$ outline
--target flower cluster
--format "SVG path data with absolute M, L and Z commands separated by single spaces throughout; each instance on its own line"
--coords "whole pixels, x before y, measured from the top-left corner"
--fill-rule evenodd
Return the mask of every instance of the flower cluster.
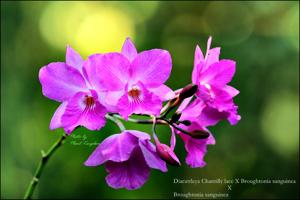
M 148 179 L 151 168 L 166 172 L 168 164 L 178 166 L 182 164 L 174 151 L 177 135 L 183 140 L 187 154 L 185 161 L 192 168 L 205 166 L 204 156 L 207 150 L 207 145 L 215 144 L 215 140 L 208 127 L 217 124 L 220 120 L 227 119 L 233 126 L 241 119 L 237 112 L 238 107 L 234 104 L 233 99 L 240 91 L 228 85 L 235 72 L 235 62 L 227 59 L 219 59 L 220 48 L 210 48 L 212 38 L 209 38 L 205 55 L 198 46 L 196 47 L 191 84 L 174 91 L 164 84 L 170 75 L 172 67 L 172 60 L 168 51 L 160 49 L 149 50 L 138 53 L 132 41 L 127 37 L 120 52 L 111 52 L 103 54 L 94 54 L 83 60 L 81 56 L 69 46 L 67 46 L 65 62 L 53 62 L 40 69 L 39 76 L 44 96 L 61 103 L 52 117 L 50 124 L 50 129 L 63 128 L 68 135 L 77 127 L 82 126 L 90 130 L 100 130 L 105 124 L 107 119 L 121 119 L 141 123 L 153 123 L 153 144 L 149 134 L 135 130 L 123 130 L 118 134 L 114 134 L 104 140 L 89 157 L 85 162 L 85 166 L 96 166 L 104 164 L 108 174 L 106 178 L 108 185 L 114 188 L 125 188 L 130 190 L 140 188 Z M 162 124 L 170 126 L 171 132 L 170 145 L 161 143 L 156 133 L 156 124 Z M 131 118 L 132 115 L 144 115 L 152 117 L 148 120 L 140 120 Z

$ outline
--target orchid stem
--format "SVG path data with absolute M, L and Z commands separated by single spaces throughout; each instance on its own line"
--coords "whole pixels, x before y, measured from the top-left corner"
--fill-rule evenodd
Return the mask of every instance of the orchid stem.
M 153 136 L 157 137 L 156 136 L 156 129 L 157 119 L 155 116 L 152 121 L 153 121 L 152 130 Z
M 67 136 L 66 134 L 63 134 L 49 149 L 46 153 L 43 151 L 41 151 L 42 155 L 42 159 L 40 161 L 33 177 L 27 189 L 25 194 L 24 199 L 31 199 L 34 191 L 37 185 L 43 170 L 47 162 L 53 154 L 63 143 Z
M 126 130 L 125 126 L 123 124 L 120 120 L 115 117 L 117 115 L 112 115 L 112 116 L 108 114 L 106 114 L 106 118 L 110 120 L 116 124 L 122 132 Z
M 134 118 L 128 118 L 128 121 L 131 122 L 141 124 L 153 124 L 155 119 L 155 127 L 156 125 L 157 124 L 163 124 L 172 126 L 172 127 L 181 132 L 189 135 L 191 134 L 187 131 L 179 127 L 164 117 L 158 117 L 158 118 L 146 120 L 132 119 Z M 123 120 L 124 120 L 121 116 L 117 114 L 112 113 L 109 115 L 110 114 L 105 115 L 108 116 L 116 120 L 116 118 Z M 111 118 L 106 117 L 109 119 Z M 119 120 L 118 121 L 122 124 Z M 179 123 L 181 123 L 180 120 Z
M 187 131 L 179 127 L 173 123 L 168 120 L 164 118 L 161 118 L 161 119 L 174 128 L 179 131 L 186 134 L 190 135 L 191 134 Z
M 144 120 L 137 119 L 131 118 L 129 116 L 128 121 L 131 122 L 141 124 L 153 124 L 153 120 L 152 119 L 146 120 L 148 119 Z M 119 119 L 123 120 L 125 119 L 120 116 L 121 115 L 113 114 L 113 115 L 114 117 Z M 167 124 L 165 121 L 161 120 L 157 120 L 156 123 L 159 124 Z

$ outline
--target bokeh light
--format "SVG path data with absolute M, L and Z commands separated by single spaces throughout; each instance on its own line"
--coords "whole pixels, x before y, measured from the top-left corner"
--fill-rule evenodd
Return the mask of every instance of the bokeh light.
M 133 19 L 119 8 L 115 7 L 111 7 L 105 4 L 94 3 L 86 4 L 82 2 L 49 2 L 42 14 L 40 22 L 40 29 L 43 36 L 47 42 L 54 47 L 61 50 L 64 49 L 67 44 L 69 44 L 76 49 L 80 49 L 80 53 L 86 56 L 93 53 L 102 53 L 108 51 L 119 51 L 122 43 L 126 37 L 135 38 L 135 25 Z
M 269 101 L 267 101 L 265 109 L 261 119 L 261 123 L 266 141 L 271 147 L 275 152 L 282 156 L 288 157 L 293 156 L 297 153 L 299 146 L 299 97 L 287 92 L 278 92 L 277 94 L 270 97 Z
M 222 41 L 223 44 L 236 44 L 241 42 L 249 38 L 253 31 L 254 25 L 254 21 L 253 23 L 254 16 L 249 9 L 248 6 L 240 2 L 211 2 L 206 9 L 203 14 L 204 21 L 206 26 L 205 33 L 213 35 L 216 39 L 217 42 Z

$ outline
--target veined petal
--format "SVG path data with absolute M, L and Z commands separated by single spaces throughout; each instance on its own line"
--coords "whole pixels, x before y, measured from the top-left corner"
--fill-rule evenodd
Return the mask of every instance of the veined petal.
M 205 59 L 200 47 L 197 45 L 195 50 L 194 57 L 194 67 L 200 63 L 200 62 L 204 62 L 204 58 Z
M 129 160 L 122 162 L 114 162 L 110 161 L 105 164 L 106 169 L 109 174 L 106 178 L 106 180 L 107 184 L 113 188 L 117 189 L 121 188 L 125 188 L 128 190 L 132 190 L 140 188 L 147 180 L 149 177 L 150 173 L 150 169 L 146 163 L 140 148 L 136 148 L 132 153 Z
M 239 90 L 238 90 L 231 86 L 227 85 L 222 89 L 224 90 L 232 97 L 234 97 L 239 94 Z
M 86 91 L 87 89 L 84 79 L 78 70 L 71 67 L 61 62 L 53 62 L 41 68 L 39 72 L 39 79 L 41 83 L 43 95 L 51 99 L 61 102 L 66 101 L 75 95 L 78 91 Z
M 199 117 L 199 121 L 201 121 L 203 126 L 212 126 L 217 124 L 220 120 L 225 119 L 230 115 L 226 112 L 225 111 L 221 112 L 214 108 L 210 107 L 205 107 L 202 112 L 200 116 Z
M 89 86 L 93 89 L 98 90 L 96 91 L 101 92 L 105 90 L 100 82 L 99 76 L 100 78 L 101 74 L 98 70 L 97 72 L 97 62 L 102 55 L 103 54 L 92 54 L 94 55 L 90 55 L 87 60 L 83 63 L 83 66 L 82 71 L 85 78 L 89 84 Z
M 184 142 L 186 151 L 187 151 L 186 162 L 190 167 L 195 168 L 200 167 L 204 167 L 206 164 L 205 160 L 204 162 L 204 157 L 207 151 L 207 145 L 210 144 L 215 144 L 215 140 L 213 136 L 210 133 L 210 136 L 206 139 L 195 139 L 190 137 L 190 136 L 180 133 L 179 134 Z
M 176 141 L 176 137 L 174 128 L 171 126 L 170 125 L 171 131 L 170 146 L 170 147 L 173 151 L 175 149 Z
M 66 51 L 66 64 L 77 69 L 78 70 L 80 71 L 78 72 L 82 72 L 83 63 L 84 61 L 80 55 L 68 45 Z
M 151 49 L 153 50 L 144 51 L 138 54 L 138 55 L 133 61 L 131 66 L 132 76 L 133 82 L 137 82 L 139 81 L 143 82 L 146 86 L 157 87 L 164 83 L 169 77 L 170 73 L 171 73 L 172 63 L 171 57 L 168 51 L 159 49 Z
M 235 61 L 231 60 L 221 60 L 218 62 L 213 64 L 201 75 L 200 80 L 200 84 L 205 84 L 207 83 L 216 87 L 222 87 L 224 86 L 231 81 L 235 72 Z
M 130 134 L 126 131 L 119 134 L 115 134 L 107 138 L 100 144 L 99 145 L 89 157 L 85 163 L 86 166 L 97 166 L 102 164 L 107 161 L 121 162 L 126 161 L 128 160 L 134 149 L 138 144 L 138 138 Z
M 119 53 L 106 53 L 108 54 L 103 54 L 100 56 L 94 56 L 87 59 L 94 59 L 93 63 L 96 68 L 96 72 L 95 76 L 98 76 L 101 86 L 102 84 L 105 89 L 112 91 L 118 91 L 124 89 L 125 86 L 129 79 L 129 70 L 130 64 L 128 59 L 123 55 Z
M 140 141 L 149 140 L 151 139 L 149 135 L 146 133 L 140 131 L 134 130 L 125 130 L 129 133 L 127 134 L 130 134 L 134 136 L 140 140 Z
M 205 58 L 209 57 L 208 56 L 209 51 L 211 46 L 212 39 L 211 35 L 208 39 L 207 44 L 206 53 Z
M 130 38 L 126 38 L 126 39 L 123 45 L 122 50 L 123 51 L 121 51 L 124 56 L 127 57 L 127 58 L 131 63 L 133 60 L 137 55 L 138 54 L 134 44 L 133 43 Z
M 206 106 L 204 102 L 200 100 L 194 100 L 193 102 L 182 110 L 182 114 L 181 115 L 180 120 L 188 120 L 190 118 L 195 118 L 199 116 L 202 112 L 202 111 L 205 107 Z
M 206 61 L 205 66 L 206 64 L 206 68 L 202 70 L 206 70 L 210 66 L 215 63 L 218 62 L 219 62 L 220 48 L 221 47 L 215 47 L 217 48 L 210 49 L 207 55 Z
M 174 98 L 175 96 L 175 95 L 174 91 L 167 86 L 163 84 L 161 86 L 153 88 L 148 88 L 149 91 L 153 93 L 157 96 L 163 101 L 166 101 Z
M 139 141 L 139 145 L 141 149 L 146 162 L 149 167 L 152 168 L 160 170 L 164 172 L 168 171 L 167 170 L 167 167 L 165 162 L 159 157 L 157 153 L 154 145 L 148 140 L 143 140 L 145 141 Z
M 94 101 L 94 105 L 90 106 L 85 105 L 86 97 L 87 93 L 79 92 L 71 99 L 69 100 L 64 113 L 61 120 L 64 130 L 69 134 L 78 126 L 83 126 L 90 130 L 98 130 L 105 125 L 106 120 L 105 119 L 106 109 L 100 104 L 98 100 L 94 98 L 93 101 Z
M 67 102 L 63 102 L 57 109 L 54 114 L 51 120 L 50 125 L 50 130 L 53 130 L 57 128 L 61 128 L 62 126 L 61 122 L 61 118 L 65 111 L 67 104 Z
M 117 107 L 118 102 L 120 99 L 124 94 L 124 90 L 119 90 L 121 91 L 107 91 L 105 95 L 105 105 L 109 105 L 107 106 L 109 107 L 113 110 L 117 111 L 116 107 Z M 111 112 L 113 112 L 112 110 Z
M 196 84 L 198 83 L 198 79 L 201 71 L 202 71 L 202 67 L 204 62 L 204 57 L 202 52 L 199 46 L 197 45 L 195 50 L 194 59 L 194 67 L 192 73 L 192 83 Z

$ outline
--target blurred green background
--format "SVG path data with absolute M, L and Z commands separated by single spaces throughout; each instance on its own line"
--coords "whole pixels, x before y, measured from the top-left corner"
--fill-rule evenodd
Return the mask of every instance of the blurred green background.
M 228 193 L 231 198 L 264 198 L 299 197 L 299 77 L 299 2 L 223 2 L 217 1 L 203 2 L 51 2 L 1 2 L 1 198 L 22 198 L 41 156 L 40 149 L 47 149 L 63 132 L 62 130 L 50 131 L 48 128 L 51 117 L 59 104 L 42 96 L 41 89 L 38 79 L 38 71 L 42 66 L 55 61 L 64 61 L 66 44 L 69 44 L 85 58 L 91 53 L 113 51 L 119 51 L 125 38 L 130 36 L 140 51 L 153 48 L 167 49 L 172 54 L 173 66 L 172 73 L 167 83 L 171 88 L 176 89 L 190 83 L 195 45 L 199 44 L 205 50 L 207 38 L 213 36 L 213 47 L 222 46 L 221 57 L 237 60 L 237 72 L 231 84 L 241 91 L 235 99 L 242 119 L 237 126 L 231 126 L 225 121 L 211 128 L 217 141 L 215 146 L 209 146 L 206 157 L 207 167 L 192 169 L 184 164 L 185 152 L 182 142 L 178 138 L 176 152 L 184 165 L 178 168 L 170 166 L 168 173 L 152 170 L 150 178 L 141 189 L 133 191 L 111 189 L 105 182 L 106 171 L 102 166 L 95 168 L 85 167 L 83 163 L 99 142 L 109 135 L 119 131 L 117 127 L 110 122 L 99 132 L 92 132 L 80 127 L 55 154 L 48 163 L 34 194 L 34 198 L 173 198 L 173 192 L 211 193 Z M 244 178 L 249 179 L 296 179 L 296 184 L 233 185 L 229 192 L 226 185 L 210 184 L 173 184 L 173 178 L 186 179 Z M 160 138 L 167 143 L 170 131 L 165 127 L 159 127 Z M 139 126 L 126 123 L 126 127 L 150 132 L 150 125 Z

